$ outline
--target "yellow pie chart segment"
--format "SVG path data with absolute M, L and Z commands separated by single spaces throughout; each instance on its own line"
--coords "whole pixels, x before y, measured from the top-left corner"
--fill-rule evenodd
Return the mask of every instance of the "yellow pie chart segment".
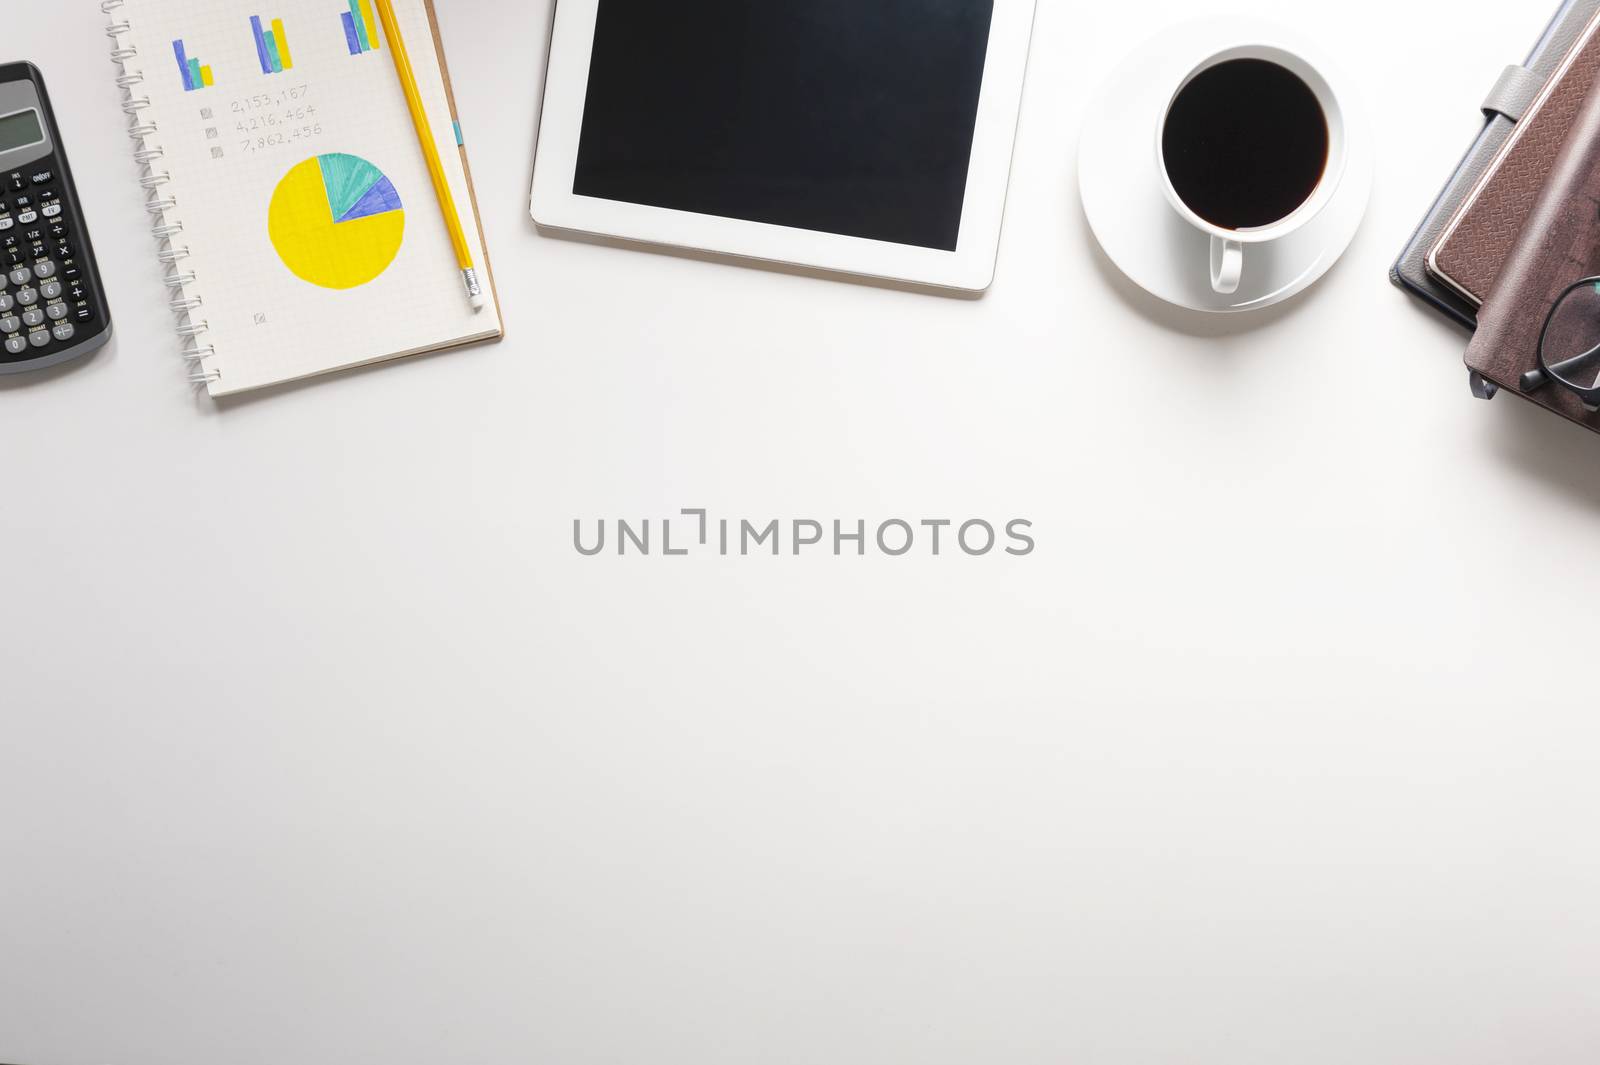
M 291 169 L 278 184 L 269 207 L 268 227 L 270 240 L 285 266 L 296 276 L 313 285 L 336 290 L 354 289 L 375 280 L 393 263 L 403 243 L 405 214 L 392 183 L 373 165 L 352 155 L 334 154 L 310 158 Z

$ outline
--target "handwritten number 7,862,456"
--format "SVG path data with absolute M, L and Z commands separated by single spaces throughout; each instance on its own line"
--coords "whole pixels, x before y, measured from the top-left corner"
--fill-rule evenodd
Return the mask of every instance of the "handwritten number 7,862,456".
M 320 136 L 323 130 L 319 122 L 289 129 L 270 133 L 261 136 L 243 139 L 239 142 L 241 151 L 247 154 L 263 151 L 282 146 L 287 146 L 299 141 Z

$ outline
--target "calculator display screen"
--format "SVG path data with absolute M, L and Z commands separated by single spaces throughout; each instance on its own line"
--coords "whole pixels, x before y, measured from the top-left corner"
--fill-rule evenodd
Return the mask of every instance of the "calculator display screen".
M 38 111 L 26 110 L 0 118 L 0 152 L 4 152 L 41 142 L 45 139 Z

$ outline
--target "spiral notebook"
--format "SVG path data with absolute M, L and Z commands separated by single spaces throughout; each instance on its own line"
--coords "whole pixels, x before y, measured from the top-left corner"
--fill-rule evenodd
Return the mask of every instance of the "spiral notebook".
M 182 346 L 193 379 L 215 397 L 497 337 L 503 333 L 497 298 L 475 312 L 462 289 L 459 267 L 380 22 L 367 0 L 103 0 L 141 173 Z M 395 0 L 395 11 L 475 260 L 494 290 L 431 0 Z

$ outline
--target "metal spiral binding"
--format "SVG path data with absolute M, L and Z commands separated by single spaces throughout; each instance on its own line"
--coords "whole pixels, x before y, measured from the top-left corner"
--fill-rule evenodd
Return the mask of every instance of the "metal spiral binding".
M 191 255 L 188 247 L 175 242 L 185 230 L 182 221 L 173 216 L 178 206 L 178 198 L 162 193 L 172 179 L 169 171 L 157 169 L 155 164 L 166 155 L 163 147 L 150 141 L 160 130 L 156 122 L 147 120 L 143 113 L 152 105 L 148 96 L 136 94 L 137 87 L 146 81 L 144 71 L 135 64 L 140 51 L 122 39 L 132 28 L 130 21 L 114 16 L 125 6 L 126 0 L 101 0 L 101 12 L 111 17 L 105 32 L 112 45 L 111 60 L 122 69 L 115 81 L 124 94 L 122 110 L 129 118 L 127 133 L 136 146 L 134 159 L 140 170 L 140 184 L 146 193 L 145 208 L 152 218 L 152 232 L 158 242 L 158 259 L 163 268 L 163 282 L 172 292 L 169 305 L 178 319 L 177 333 L 183 340 L 181 355 L 189 367 L 188 380 L 198 388 L 220 379 L 220 371 L 206 369 L 204 361 L 215 353 L 214 346 L 201 342 L 209 328 L 207 320 L 196 316 L 204 299 L 192 291 L 197 279 L 195 273 L 178 266 Z

